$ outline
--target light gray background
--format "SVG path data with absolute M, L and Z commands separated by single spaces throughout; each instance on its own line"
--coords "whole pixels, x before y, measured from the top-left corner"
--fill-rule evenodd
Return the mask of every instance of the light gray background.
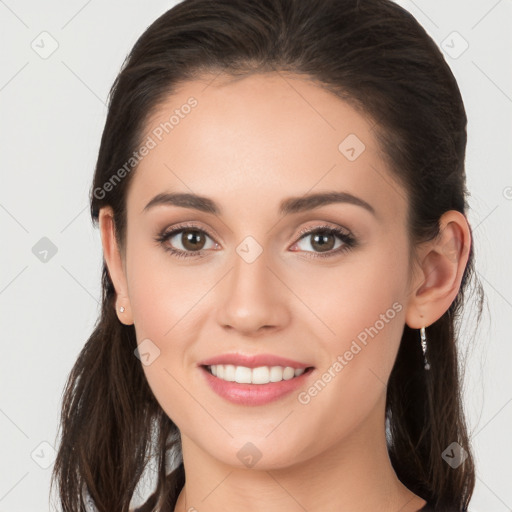
M 66 378 L 99 313 L 101 254 L 100 234 L 90 224 L 88 194 L 105 117 L 107 93 L 128 51 L 148 25 L 177 2 L 157 0 L 148 3 L 114 0 L 30 1 L 0 0 L 0 101 L 1 159 L 0 220 L 3 249 L 0 253 L 0 307 L 2 334 L 0 365 L 0 512 L 49 510 L 48 495 L 62 392 Z M 471 209 L 468 216 L 474 230 L 477 270 L 487 295 L 488 307 L 478 332 L 470 321 L 475 312 L 468 312 L 462 343 L 471 345 L 467 366 L 465 401 L 477 464 L 477 482 L 471 511 L 503 512 L 512 510 L 512 368 L 512 291 L 510 222 L 512 217 L 512 151 L 511 0 L 451 1 L 405 0 L 398 2 L 416 17 L 442 49 L 459 83 L 468 116 L 467 170 Z M 56 254 L 41 262 L 32 249 L 45 236 L 56 246 Z M 49 56 L 53 44 L 59 47 Z

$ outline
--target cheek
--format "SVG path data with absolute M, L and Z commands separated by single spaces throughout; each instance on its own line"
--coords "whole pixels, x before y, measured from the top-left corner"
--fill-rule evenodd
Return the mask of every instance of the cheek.
M 209 288 L 209 280 L 200 277 L 205 273 L 200 270 L 200 266 L 189 266 L 177 263 L 175 259 L 162 248 L 144 242 L 139 244 L 134 244 L 130 249 L 127 265 L 128 285 L 131 307 L 139 341 L 145 338 L 154 339 L 155 343 L 162 345 L 162 351 L 169 345 L 168 341 L 174 338 L 178 342 L 176 335 L 184 325 L 190 323 L 195 313 L 194 309 Z
M 165 252 L 157 249 L 145 250 L 139 247 L 133 249 L 127 262 L 127 270 L 130 301 L 137 341 L 141 355 L 142 368 L 155 398 L 172 421 L 180 425 L 192 421 L 189 395 L 183 391 L 182 384 L 191 377 L 189 371 L 193 364 L 190 352 L 191 346 L 196 338 L 193 331 L 199 324 L 198 316 L 204 313 L 201 300 L 208 288 L 204 280 L 196 279 L 192 268 L 186 269 L 170 262 Z M 147 360 L 143 355 L 148 353 Z
M 307 316 L 313 321 L 317 317 L 316 326 L 332 336 L 353 336 L 357 331 L 375 323 L 396 301 L 402 301 L 406 278 L 406 262 L 401 252 L 376 246 L 374 249 L 349 255 L 337 265 L 327 267 L 320 264 L 312 264 L 302 263 L 285 271 L 287 282 L 293 283 L 293 290 L 312 314 Z
M 384 399 L 387 381 L 395 360 L 403 330 L 405 309 L 401 292 L 405 277 L 404 270 L 397 258 L 368 257 L 362 261 L 331 272 L 328 279 L 317 272 L 315 283 L 319 286 L 304 299 L 322 322 L 311 316 L 310 323 L 321 326 L 314 330 L 317 345 L 324 355 L 317 380 L 312 388 L 306 389 L 300 401 L 306 411 L 310 411 L 311 432 L 330 426 L 325 436 L 331 440 L 345 436 L 366 418 L 380 401 Z M 333 411 L 343 411 L 344 414 L 333 415 Z
M 306 322 L 322 350 L 327 353 L 328 365 L 334 362 L 339 355 L 344 356 L 347 368 L 357 369 L 358 378 L 366 378 L 372 369 L 383 382 L 391 370 L 403 331 L 405 311 L 404 292 L 407 275 L 407 262 L 405 248 L 397 250 L 396 245 L 390 244 L 351 254 L 337 266 L 325 267 L 311 265 L 307 272 L 301 271 L 289 272 L 288 279 L 294 283 L 293 290 L 309 309 L 300 321 Z

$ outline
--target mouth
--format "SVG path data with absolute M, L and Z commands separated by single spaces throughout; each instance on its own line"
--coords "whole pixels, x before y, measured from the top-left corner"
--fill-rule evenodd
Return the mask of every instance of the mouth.
M 215 365 L 201 365 L 202 368 L 211 375 L 222 381 L 240 384 L 244 384 L 263 385 L 296 379 L 313 371 L 315 367 L 298 368 L 278 366 L 264 366 L 252 368 L 227 364 L 219 364 Z
M 205 379 L 205 383 L 220 397 L 238 406 L 263 406 L 290 396 L 299 389 L 307 385 L 315 370 L 312 366 L 300 368 L 274 366 L 270 367 L 262 366 L 252 367 L 219 364 L 215 365 L 202 365 L 198 366 Z

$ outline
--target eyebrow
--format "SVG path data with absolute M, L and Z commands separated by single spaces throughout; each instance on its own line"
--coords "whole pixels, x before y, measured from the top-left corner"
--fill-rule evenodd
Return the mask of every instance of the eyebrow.
M 335 203 L 346 203 L 362 207 L 374 215 L 376 215 L 375 209 L 368 203 L 362 199 L 347 192 L 326 192 L 305 195 L 301 197 L 291 197 L 286 199 L 281 202 L 278 210 L 280 215 L 295 214 Z M 150 200 L 141 213 L 143 213 L 159 205 L 168 205 L 181 207 L 198 210 L 207 213 L 218 215 L 222 215 L 222 210 L 212 199 L 194 194 L 190 193 L 160 193 Z

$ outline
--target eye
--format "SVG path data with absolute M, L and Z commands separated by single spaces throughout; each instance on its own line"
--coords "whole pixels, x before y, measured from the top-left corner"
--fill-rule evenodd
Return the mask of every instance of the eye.
M 177 257 L 195 257 L 203 255 L 203 251 L 218 247 L 217 243 L 213 241 L 209 234 L 204 230 L 192 225 L 181 225 L 169 231 L 165 231 L 159 234 L 154 240 L 161 244 L 165 250 Z M 208 238 L 212 241 L 213 246 L 208 247 L 206 243 Z
M 292 247 L 297 246 L 306 252 L 312 252 L 315 254 L 307 257 L 331 257 L 351 249 L 356 246 L 356 240 L 352 235 L 338 228 L 325 225 L 323 226 L 317 226 L 313 228 L 305 228 L 298 234 L 302 236 Z M 313 248 L 313 251 L 308 251 L 307 248 L 308 245 Z M 305 242 L 301 248 L 299 244 L 303 241 Z M 336 237 L 340 243 L 336 246 Z M 309 237 L 310 241 L 306 242 Z

